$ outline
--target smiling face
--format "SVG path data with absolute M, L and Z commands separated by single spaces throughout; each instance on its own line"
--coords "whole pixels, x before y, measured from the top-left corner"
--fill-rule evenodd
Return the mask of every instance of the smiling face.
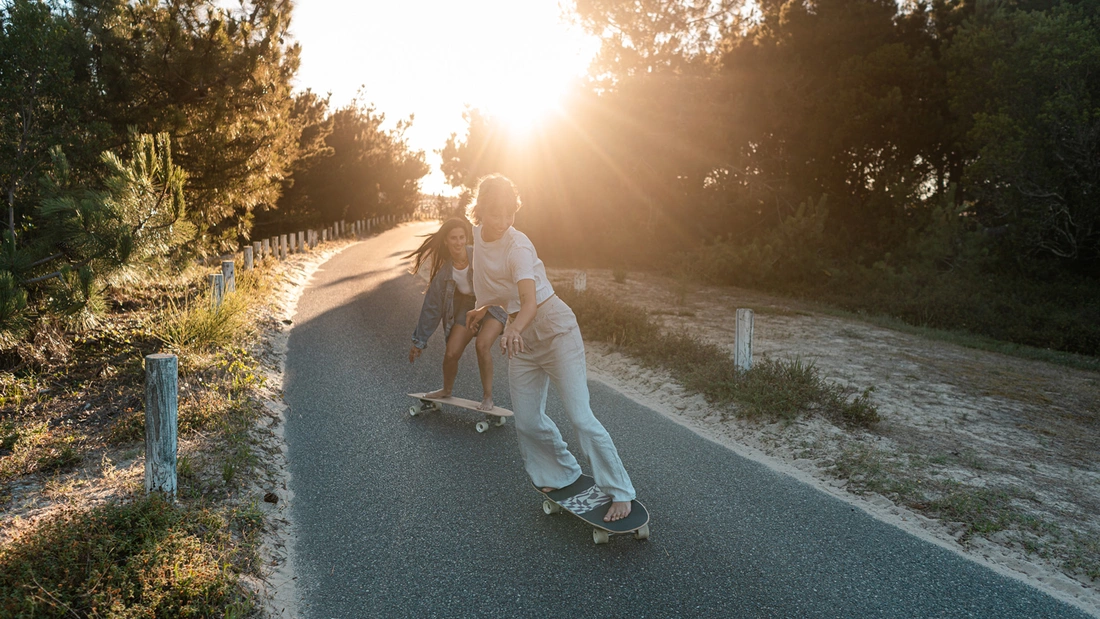
M 481 214 L 482 232 L 482 237 L 484 241 L 491 242 L 500 239 L 503 235 L 514 223 L 515 217 L 515 213 L 500 206 L 494 206 L 485 209 Z
M 448 231 L 444 241 L 453 262 L 463 263 L 467 261 L 466 247 L 467 243 L 467 238 L 466 231 L 461 227 L 456 227 Z

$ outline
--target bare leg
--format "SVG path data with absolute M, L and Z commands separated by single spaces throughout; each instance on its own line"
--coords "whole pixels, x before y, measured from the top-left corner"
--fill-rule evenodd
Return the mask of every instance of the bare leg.
M 493 391 L 493 368 L 492 351 L 505 327 L 499 321 L 487 316 L 482 320 L 475 345 L 478 361 L 479 371 L 483 388 L 483 399 L 478 409 L 484 411 L 492 410 L 494 404 L 492 395 Z
M 474 336 L 465 326 L 455 325 L 452 329 L 447 341 L 443 364 L 443 389 L 428 393 L 425 397 L 434 398 L 449 397 L 452 393 L 458 370 L 459 362 L 466 347 Z

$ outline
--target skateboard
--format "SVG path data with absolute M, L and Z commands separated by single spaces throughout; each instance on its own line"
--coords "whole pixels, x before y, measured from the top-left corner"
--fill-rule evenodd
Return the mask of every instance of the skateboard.
M 490 411 L 478 411 L 479 402 L 452 396 L 441 398 L 427 398 L 425 393 L 410 393 L 406 395 L 420 400 L 420 406 L 412 405 L 408 410 L 410 416 L 416 416 L 422 413 L 442 410 L 442 403 L 479 412 L 485 414 L 485 420 L 476 423 L 475 428 L 478 433 L 484 433 L 492 426 L 498 427 L 504 425 L 507 417 L 513 416 L 513 411 L 496 406 Z
M 593 526 L 593 539 L 596 544 L 609 543 L 610 535 L 632 533 L 636 539 L 644 540 L 649 538 L 649 515 L 645 507 L 638 500 L 633 500 L 630 514 L 626 518 L 611 522 L 603 522 L 604 518 L 613 499 L 597 487 L 593 478 L 587 475 L 582 475 L 578 480 L 566 487 L 546 493 L 536 486 L 537 490 L 547 498 L 543 503 L 543 511 L 548 515 L 566 511 Z

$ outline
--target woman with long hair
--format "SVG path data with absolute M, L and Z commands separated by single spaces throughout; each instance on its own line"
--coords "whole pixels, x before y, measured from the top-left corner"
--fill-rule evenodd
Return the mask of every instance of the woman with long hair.
M 553 381 L 584 452 L 591 463 L 596 485 L 613 499 L 604 521 L 620 520 L 630 513 L 635 491 L 608 432 L 592 413 L 588 389 L 584 346 L 574 312 L 555 293 L 547 277 L 544 265 L 528 237 L 511 226 L 521 205 L 516 187 L 507 177 L 495 174 L 480 180 L 475 201 L 466 212 L 473 225 L 475 277 L 474 286 L 478 308 L 469 313 L 467 321 L 479 321 L 492 306 L 502 305 L 510 315 L 500 338 L 500 348 L 509 360 L 509 383 L 520 450 L 532 482 L 547 492 L 567 486 L 578 480 L 582 471 L 575 457 L 568 450 L 557 426 L 545 413 L 548 384 Z
M 417 249 L 404 257 L 413 259 L 412 272 L 428 269 L 430 283 L 427 289 L 409 353 L 409 363 L 415 362 L 438 326 L 442 321 L 446 343 L 443 364 L 443 388 L 425 395 L 434 398 L 451 396 L 458 370 L 459 361 L 468 344 L 477 335 L 476 348 L 483 395 L 479 410 L 492 410 L 494 405 L 492 395 L 493 374 L 492 345 L 503 330 L 507 317 L 501 307 L 490 308 L 473 321 L 468 319 L 468 311 L 474 308 L 472 248 L 468 246 L 468 223 L 454 217 L 444 222 L 438 231 L 428 235 Z

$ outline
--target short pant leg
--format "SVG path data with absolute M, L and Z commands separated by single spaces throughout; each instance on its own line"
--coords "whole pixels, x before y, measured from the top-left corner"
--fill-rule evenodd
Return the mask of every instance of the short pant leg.
M 509 382 L 517 436 L 526 471 L 535 485 L 539 487 L 561 488 L 574 482 L 581 475 L 581 469 L 574 456 L 569 452 L 558 428 L 545 413 L 549 377 L 536 361 L 534 351 L 541 343 L 534 340 L 525 352 L 513 357 L 509 362 Z

